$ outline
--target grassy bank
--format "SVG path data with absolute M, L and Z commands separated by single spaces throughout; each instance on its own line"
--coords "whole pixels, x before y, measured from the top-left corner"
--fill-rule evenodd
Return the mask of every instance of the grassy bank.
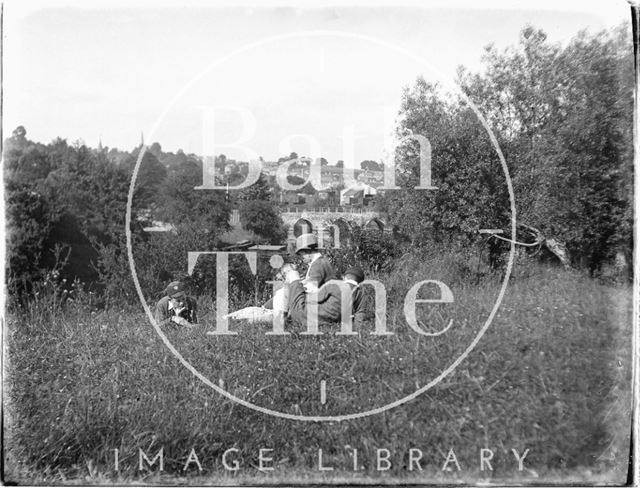
M 327 478 L 386 480 L 396 476 L 415 481 L 489 478 L 582 481 L 592 475 L 603 481 L 625 481 L 631 399 L 631 292 L 626 288 L 604 286 L 579 274 L 550 268 L 538 268 L 512 280 L 495 320 L 478 345 L 453 373 L 416 399 L 381 414 L 344 422 L 320 423 L 278 419 L 241 406 L 220 396 L 191 375 L 167 350 L 142 313 L 111 310 L 96 312 L 75 306 L 58 313 L 41 309 L 12 316 L 8 325 L 5 403 L 6 468 L 8 479 L 37 481 L 75 479 L 94 482 L 143 479 L 160 483 L 184 481 L 222 483 L 290 479 L 318 481 Z M 427 265 L 412 265 L 383 277 L 389 291 L 388 325 L 394 336 L 371 336 L 372 323 L 359 336 L 339 337 L 326 328 L 324 336 L 266 336 L 266 328 L 234 324 L 239 336 L 217 337 L 206 334 L 206 327 L 167 332 L 173 344 L 202 374 L 240 398 L 270 409 L 293 414 L 334 415 L 373 409 L 411 393 L 434 378 L 465 349 L 482 325 L 498 293 L 499 281 L 489 279 L 473 285 L 449 281 L 456 300 L 451 306 L 421 307 L 419 316 L 433 331 L 452 318 L 455 324 L 441 337 L 421 337 L 408 327 L 401 311 L 406 288 L 418 280 Z M 139 448 L 151 458 L 163 447 L 165 476 L 159 475 L 157 466 L 138 472 Z M 274 472 L 258 472 L 259 449 L 272 449 Z M 221 462 L 224 450 L 238 448 L 229 459 L 239 459 L 240 471 L 226 472 Z M 389 471 L 377 471 L 377 449 L 389 449 L 391 465 Z M 492 449 L 491 470 L 480 471 L 480 449 Z M 410 449 L 420 449 L 422 471 L 410 470 Z M 330 474 L 318 472 L 318 448 L 323 450 L 323 465 L 335 468 Z M 194 463 L 183 469 L 193 447 L 204 471 Z M 327 381 L 327 403 L 320 403 L 319 381 Z M 441 469 L 452 448 L 461 470 L 453 463 Z M 529 449 L 521 472 L 512 449 L 521 455 Z M 353 449 L 358 449 L 359 472 L 353 474 Z M 119 471 L 114 470 L 114 449 L 118 449 Z

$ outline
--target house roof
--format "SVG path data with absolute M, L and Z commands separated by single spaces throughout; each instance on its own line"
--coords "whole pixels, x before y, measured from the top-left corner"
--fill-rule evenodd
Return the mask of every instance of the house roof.
M 286 249 L 286 245 L 255 245 L 253 246 L 248 248 L 248 250 L 257 251 L 268 251 L 275 252 L 282 251 Z
M 361 192 L 365 195 L 375 195 L 378 191 L 373 187 L 361 182 L 355 184 L 350 187 L 343 190 L 340 192 L 341 197 L 349 196 L 353 196 Z

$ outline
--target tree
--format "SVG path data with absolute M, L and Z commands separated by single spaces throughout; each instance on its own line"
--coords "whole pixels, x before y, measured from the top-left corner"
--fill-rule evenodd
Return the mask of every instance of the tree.
M 51 164 L 46 152 L 36 145 L 30 144 L 26 141 L 18 141 L 13 137 L 6 142 L 5 163 L 5 177 L 14 182 L 29 186 L 33 186 L 47 177 L 51 170 Z
M 9 266 L 8 275 L 8 285 L 9 291 L 16 295 L 26 292 L 30 292 L 32 286 L 43 278 L 42 262 L 46 251 L 44 244 L 48 237 L 51 230 L 52 224 L 56 217 L 46 200 L 35 191 L 24 188 L 13 187 L 10 183 L 7 188 L 7 261 Z
M 161 184 L 165 179 L 167 175 L 167 170 L 150 151 L 145 151 L 142 157 L 138 171 L 134 192 L 134 203 L 141 208 L 146 208 L 150 207 L 158 201 L 159 197 L 158 192 Z M 136 164 L 139 153 L 139 148 L 133 151 L 129 160 L 129 165 L 132 171 Z
M 257 181 L 251 185 L 236 192 L 238 201 L 257 200 L 267 201 L 273 199 L 273 189 L 269 184 L 265 174 L 261 173 Z
M 26 134 L 27 134 L 26 130 L 23 126 L 19 126 L 12 132 L 12 136 L 5 143 L 5 150 L 12 148 L 20 149 L 24 147 L 27 143 Z
M 185 224 L 194 225 L 210 235 L 211 243 L 219 235 L 230 229 L 229 220 L 230 209 L 229 203 L 225 201 L 224 191 L 214 190 L 195 190 L 194 188 L 202 183 L 202 167 L 199 161 L 190 159 L 168 176 L 161 186 L 159 193 L 163 196 L 159 203 L 158 214 L 161 220 L 167 221 L 177 225 Z
M 578 263 L 587 265 L 594 274 L 603 262 L 612 259 L 616 249 L 624 248 L 627 255 L 631 253 L 631 182 L 632 168 L 631 143 L 633 66 L 631 44 L 624 29 L 590 35 L 582 32 L 564 48 L 549 44 L 544 33 L 529 26 L 522 30 L 519 45 L 501 52 L 490 46 L 485 54 L 486 73 L 473 75 L 461 72 L 461 84 L 466 93 L 479 105 L 496 131 L 511 172 L 519 219 L 563 240 Z
M 316 189 L 313 186 L 309 180 L 305 185 L 305 179 L 299 176 L 295 175 L 288 175 L 287 178 L 288 183 L 294 185 L 300 185 L 304 184 L 304 186 L 297 190 L 299 193 L 303 193 L 309 195 L 317 193 Z
M 286 233 L 283 222 L 276 208 L 271 202 L 256 200 L 247 200 L 242 202 L 239 210 L 241 223 L 245 229 L 254 232 L 259 236 L 267 239 L 270 243 L 277 244 L 281 243 L 286 237 Z
M 420 134 L 430 141 L 432 148 L 432 184 L 439 189 L 434 191 L 413 190 L 419 183 L 420 162 L 418 145 L 413 139 L 396 150 L 397 180 L 403 191 L 386 191 L 380 206 L 388 210 L 391 224 L 418 246 L 442 239 L 456 239 L 467 243 L 476 239 L 478 228 L 507 225 L 509 207 L 505 181 L 495 153 L 483 128 L 474 116 L 471 110 L 459 101 L 445 99 L 438 87 L 419 78 L 413 87 L 405 91 L 402 100 L 402 123 L 398 129 L 399 135 Z
M 76 277 L 89 284 L 97 279 L 94 267 L 97 263 L 97 254 L 92 243 L 98 240 L 106 241 L 112 235 L 114 228 L 123 226 L 124 218 L 120 219 L 110 212 L 118 208 L 118 195 L 123 195 L 122 203 L 123 215 L 129 178 L 123 174 L 121 192 L 110 186 L 111 181 L 106 170 L 120 171 L 102 156 L 97 155 L 83 146 L 70 146 L 63 140 L 57 139 L 47 146 L 25 140 L 21 147 L 14 147 L 6 155 L 6 189 L 8 197 L 8 228 L 10 236 L 8 243 L 9 276 L 13 293 L 27 292 L 53 268 L 60 273 L 59 278 L 67 278 L 70 282 Z M 54 249 L 64 249 L 67 254 L 66 260 L 54 254 Z
M 384 168 L 382 164 L 372 160 L 365 160 L 360 163 L 360 167 L 362 170 L 377 171 L 383 171 Z
M 499 52 L 494 46 L 488 46 L 483 57 L 486 68 L 484 73 L 472 75 L 460 70 L 460 83 L 466 93 L 479 107 L 498 135 L 501 148 L 508 161 L 514 190 L 517 195 L 517 212 L 521 219 L 529 220 L 538 214 L 537 206 L 547 198 L 536 188 L 538 183 L 554 174 L 553 168 L 548 168 L 545 159 L 540 157 L 549 141 L 542 135 L 550 125 L 555 125 L 553 118 L 556 113 L 559 92 L 555 74 L 560 47 L 546 42 L 547 35 L 542 31 L 527 25 L 521 32 L 519 44 Z
M 297 159 L 298 159 L 298 154 L 295 152 L 291 152 L 289 156 L 284 157 L 280 157 L 278 160 L 279 164 L 281 162 L 294 160 Z
M 158 159 L 160 160 L 162 156 L 162 150 L 161 146 L 158 142 L 154 142 L 149 148 L 148 151 L 154 156 Z
M 23 126 L 19 126 L 12 132 L 12 136 L 16 139 L 25 139 L 26 137 L 26 130 Z
M 125 166 L 117 166 L 102 154 L 97 155 L 84 146 L 72 147 L 60 139 L 48 147 L 48 156 L 51 162 L 52 170 L 44 181 L 39 185 L 39 189 L 53 206 L 72 215 L 76 218 L 82 232 L 88 239 L 96 239 L 102 242 L 117 240 L 124 227 L 127 198 L 131 177 Z
M 544 208 L 547 218 L 551 218 L 552 230 L 564 236 L 571 251 L 580 257 L 594 275 L 605 261 L 612 260 L 617 249 L 624 248 L 626 255 L 631 256 L 632 242 L 631 204 L 632 198 L 632 133 L 633 66 L 631 45 L 623 30 L 608 35 L 602 34 L 591 37 L 583 33 L 573 40 L 558 59 L 558 82 L 568 87 L 558 105 L 557 124 L 549 135 L 553 150 L 547 152 L 549 162 L 557 169 L 555 173 L 563 176 L 551 186 L 553 201 L 562 204 L 552 209 Z

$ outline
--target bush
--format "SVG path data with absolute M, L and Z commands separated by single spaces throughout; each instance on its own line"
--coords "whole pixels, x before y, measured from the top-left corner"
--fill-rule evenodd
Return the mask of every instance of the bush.
M 183 222 L 177 227 L 176 232 L 146 233 L 133 232 L 132 237 L 132 245 L 136 274 L 147 302 L 154 302 L 162 296 L 162 292 L 169 281 L 178 279 L 186 282 L 189 292 L 199 296 L 214 296 L 216 291 L 216 262 L 213 256 L 201 255 L 191 275 L 187 275 L 188 267 L 188 252 L 212 252 L 220 248 L 221 243 L 215 234 L 191 222 Z M 98 267 L 106 301 L 111 304 L 138 304 L 138 297 L 131 274 L 125 243 L 100 246 Z M 270 296 L 271 286 L 265 282 L 273 278 L 273 271 L 268 262 L 268 258 L 262 255 L 258 255 L 257 277 L 253 274 L 245 257 L 231 255 L 229 259 L 229 295 L 235 305 L 264 301 Z
M 351 230 L 351 236 L 349 245 L 339 248 L 328 248 L 326 254 L 333 264 L 337 274 L 341 275 L 350 266 L 358 265 L 362 267 L 366 274 L 377 273 L 390 265 L 393 259 L 400 255 L 403 249 L 392 235 L 379 231 L 367 229 L 354 225 Z
M 247 200 L 241 202 L 239 210 L 241 223 L 246 230 L 253 232 L 266 239 L 269 243 L 278 244 L 282 242 L 286 237 L 286 231 L 282 220 L 277 209 L 273 203 L 263 200 Z

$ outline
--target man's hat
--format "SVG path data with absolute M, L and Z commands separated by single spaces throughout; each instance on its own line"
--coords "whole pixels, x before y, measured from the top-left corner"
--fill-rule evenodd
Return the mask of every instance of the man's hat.
M 185 296 L 184 286 L 183 282 L 175 281 L 169 284 L 165 290 L 164 294 L 172 298 L 179 298 Z
M 364 277 L 364 272 L 361 267 L 355 266 L 348 268 L 344 274 L 345 276 L 348 275 L 352 275 L 355 279 L 355 280 L 358 284 L 364 281 L 365 275 Z
M 296 254 L 303 250 L 307 250 L 316 249 L 318 246 L 318 241 L 317 237 L 313 234 L 302 234 L 296 238 Z

